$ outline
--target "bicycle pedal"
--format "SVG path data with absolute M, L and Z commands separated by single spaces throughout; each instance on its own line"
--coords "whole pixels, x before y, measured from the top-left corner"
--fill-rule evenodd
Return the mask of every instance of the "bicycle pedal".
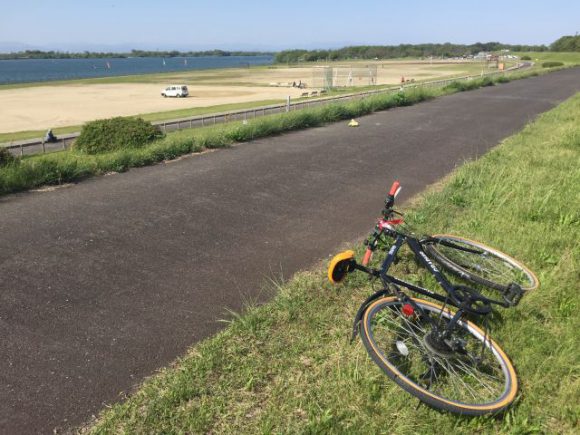
M 515 283 L 510 283 L 506 289 L 503 294 L 504 300 L 511 306 L 517 306 L 521 300 L 524 294 L 522 287 Z

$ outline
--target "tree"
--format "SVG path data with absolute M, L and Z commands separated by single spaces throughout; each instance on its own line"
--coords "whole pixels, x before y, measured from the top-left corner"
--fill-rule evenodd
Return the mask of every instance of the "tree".
M 574 36 L 563 36 L 554 42 L 550 47 L 551 51 L 562 52 L 580 52 L 580 35 L 576 35 Z

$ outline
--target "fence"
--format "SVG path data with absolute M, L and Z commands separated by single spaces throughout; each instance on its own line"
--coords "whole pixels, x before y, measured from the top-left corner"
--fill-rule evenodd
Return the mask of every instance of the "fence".
M 330 104 L 335 102 L 362 99 L 374 95 L 401 91 L 401 85 L 396 87 L 384 88 L 368 91 L 314 99 L 264 106 L 252 109 L 239 110 L 161 122 L 152 123 L 159 126 L 164 133 L 185 129 L 189 129 L 235 121 L 243 121 L 273 114 Z M 56 142 L 49 143 L 39 139 L 30 140 L 4 145 L 13 154 L 22 156 L 64 150 L 70 147 L 79 133 L 74 133 L 60 136 Z M 530 63 L 523 63 L 504 71 L 496 71 L 473 76 L 467 76 L 407 84 L 403 85 L 404 88 L 417 87 L 443 87 L 453 82 L 458 81 L 501 74 L 525 67 L 530 67 Z

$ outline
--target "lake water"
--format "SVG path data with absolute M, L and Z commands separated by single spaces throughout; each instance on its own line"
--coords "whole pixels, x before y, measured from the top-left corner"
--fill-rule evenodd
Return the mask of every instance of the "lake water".
M 244 67 L 255 65 L 267 65 L 273 63 L 273 56 L 269 55 L 259 56 L 225 56 L 221 57 L 209 56 L 204 57 L 152 58 L 114 58 L 92 59 L 30 59 L 0 60 L 0 84 L 33 82 L 117 76 L 193 70 Z

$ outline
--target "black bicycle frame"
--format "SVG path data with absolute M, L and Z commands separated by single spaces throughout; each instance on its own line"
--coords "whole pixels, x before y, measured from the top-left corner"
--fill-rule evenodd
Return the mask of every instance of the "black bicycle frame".
M 444 276 L 434 264 L 433 262 L 426 254 L 418 240 L 398 233 L 394 243 L 391 247 L 382 265 L 380 273 L 380 277 L 385 284 L 392 283 L 405 287 L 416 292 L 444 303 L 450 303 L 456 307 L 454 293 L 455 295 L 454 286 Z M 413 252 L 420 263 L 423 266 L 432 274 L 440 286 L 444 289 L 448 296 L 444 296 L 427 289 L 402 280 L 387 273 L 395 258 L 399 250 L 405 242 Z
M 395 241 L 389 250 L 378 273 L 374 270 L 355 263 L 354 268 L 365 272 L 371 275 L 379 277 L 383 282 L 385 288 L 375 293 L 365 300 L 356 313 L 351 340 L 355 338 L 358 329 L 358 325 L 367 306 L 376 299 L 384 295 L 389 293 L 388 288 L 390 284 L 400 285 L 413 291 L 436 300 L 445 304 L 450 304 L 460 309 L 446 326 L 446 331 L 451 331 L 455 324 L 463 314 L 463 309 L 458 305 L 454 285 L 446 279 L 433 262 L 426 254 L 418 240 L 414 238 L 398 233 L 396 233 Z M 447 294 L 446 296 L 436 293 L 430 290 L 405 281 L 388 274 L 388 270 L 393 263 L 399 250 L 406 242 L 418 260 L 434 277 L 439 285 L 444 289 Z M 415 309 L 419 309 L 413 302 L 411 298 L 408 298 L 408 301 Z

